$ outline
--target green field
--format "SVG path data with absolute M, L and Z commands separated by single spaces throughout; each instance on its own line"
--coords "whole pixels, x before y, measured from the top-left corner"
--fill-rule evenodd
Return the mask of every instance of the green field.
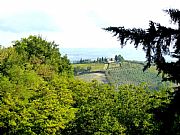
M 124 62 L 121 67 L 112 67 L 106 70 L 106 74 L 107 78 L 110 83 L 115 85 L 128 84 L 133 84 L 137 85 L 143 83 L 145 83 L 151 87 L 151 88 L 156 89 L 161 86 L 169 84 L 167 83 L 162 83 L 162 79 L 160 75 L 158 77 L 158 73 L 155 67 L 152 67 L 147 70 L 144 73 L 143 71 L 143 67 L 145 67 L 141 64 L 128 62 Z
M 153 66 L 144 72 L 143 73 L 143 69 L 144 65 L 142 63 L 127 61 L 129 62 L 125 61 L 121 66 L 118 64 L 113 63 L 109 65 L 109 67 L 107 70 L 107 64 L 99 63 L 80 64 L 73 64 L 73 67 L 77 67 L 78 66 L 82 68 L 86 68 L 89 66 L 91 66 L 91 72 L 81 74 L 81 75 L 76 76 L 76 78 L 81 79 L 87 81 L 98 80 L 98 81 L 103 83 L 105 82 L 107 83 L 108 82 L 113 85 L 118 86 L 122 84 L 133 84 L 137 85 L 143 83 L 145 83 L 151 87 L 151 88 L 156 89 L 161 86 L 169 84 L 167 83 L 162 83 L 162 79 L 160 75 L 159 76 L 157 75 L 158 73 L 155 67 Z M 93 72 L 99 72 L 97 71 L 102 71 L 106 74 L 100 73 L 102 74 L 97 74 Z
M 73 67 L 77 67 L 78 66 L 84 68 L 86 68 L 90 66 L 91 67 L 91 71 L 104 71 L 105 70 L 104 67 L 105 69 L 105 64 L 101 63 L 89 63 L 85 64 L 73 64 Z
M 93 81 L 91 80 L 96 80 L 101 83 L 108 83 L 108 79 L 107 81 L 105 73 L 91 73 L 87 74 L 84 74 L 76 76 L 76 78 L 89 82 Z

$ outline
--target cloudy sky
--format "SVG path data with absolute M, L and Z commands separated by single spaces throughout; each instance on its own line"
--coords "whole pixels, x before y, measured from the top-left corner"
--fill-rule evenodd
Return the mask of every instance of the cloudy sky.
M 113 36 L 110 33 L 106 32 L 101 29 L 102 28 L 110 26 L 124 26 L 130 28 L 134 27 L 138 27 L 147 28 L 148 26 L 149 20 L 162 23 L 164 25 L 169 25 L 169 19 L 167 15 L 162 11 L 163 9 L 174 8 L 180 9 L 180 0 L 0 0 L 0 44 L 5 46 L 9 46 L 13 40 L 18 40 L 23 37 L 26 37 L 31 34 L 34 35 L 38 34 L 50 41 L 54 41 L 62 47 L 67 48 L 77 48 L 82 47 L 86 48 L 90 47 L 94 48 L 95 47 L 101 48 L 102 47 L 106 48 L 119 46 L 119 44 Z

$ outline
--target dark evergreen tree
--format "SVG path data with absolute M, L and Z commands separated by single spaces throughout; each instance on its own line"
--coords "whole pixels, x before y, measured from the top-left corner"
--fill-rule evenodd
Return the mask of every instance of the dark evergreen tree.
M 123 27 L 113 27 L 103 28 L 107 31 L 113 32 L 115 37 L 116 36 L 120 42 L 122 46 L 122 47 L 127 44 L 127 41 L 130 41 L 130 43 L 134 43 L 135 48 L 136 48 L 141 45 L 143 46 L 143 50 L 146 52 L 146 56 L 147 62 L 144 68 L 145 71 L 148 68 L 153 64 L 157 65 L 157 70 L 161 73 L 164 81 L 171 81 L 175 83 L 179 86 L 180 82 L 180 27 L 180 11 L 177 9 L 170 9 L 164 11 L 169 15 L 171 19 L 171 22 L 178 26 L 175 28 L 167 27 L 163 26 L 159 23 L 156 23 L 152 21 L 150 21 L 148 29 L 140 29 L 134 28 L 130 29 L 126 29 Z M 172 94 L 171 100 L 171 104 L 167 105 L 165 105 L 165 107 L 158 108 L 155 112 L 156 116 L 162 123 L 161 133 L 159 134 L 180 134 L 180 128 L 179 130 L 180 124 L 179 125 L 180 111 L 180 106 L 179 108 L 180 100 L 180 87 L 176 87 L 175 91 Z M 167 55 L 168 55 L 173 58 L 176 58 L 176 60 L 171 62 L 167 61 L 165 57 Z
M 115 56 L 115 60 L 117 63 L 118 59 L 118 56 L 116 54 Z
M 104 62 L 104 58 L 103 57 L 101 58 L 102 62 Z

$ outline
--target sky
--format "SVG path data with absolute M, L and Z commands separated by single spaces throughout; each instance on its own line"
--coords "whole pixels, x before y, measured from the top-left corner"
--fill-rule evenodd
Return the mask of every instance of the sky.
M 120 45 L 116 38 L 111 36 L 112 34 L 101 29 L 111 26 L 124 26 L 127 28 L 147 28 L 150 20 L 157 22 L 159 22 L 163 25 L 168 26 L 169 24 L 169 17 L 162 10 L 172 8 L 180 9 L 180 0 L 0 0 L 0 44 L 4 46 L 8 46 L 12 45 L 12 41 L 21 39 L 30 35 L 40 35 L 49 41 L 54 41 L 58 44 L 60 48 L 109 48 L 120 47 Z M 133 46 L 127 46 L 128 48 Z

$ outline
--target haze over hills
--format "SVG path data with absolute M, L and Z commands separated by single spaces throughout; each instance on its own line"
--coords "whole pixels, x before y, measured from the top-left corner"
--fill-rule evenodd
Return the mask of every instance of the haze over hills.
M 140 49 L 137 50 L 133 48 L 125 48 L 121 49 L 121 47 L 117 48 L 60 48 L 60 51 L 62 55 L 68 54 L 67 55 L 71 62 L 82 59 L 90 59 L 94 60 L 98 58 L 105 57 L 110 58 L 112 57 L 113 59 L 115 55 L 121 54 L 124 58 L 124 59 L 128 60 L 145 61 L 145 56 L 144 52 Z

